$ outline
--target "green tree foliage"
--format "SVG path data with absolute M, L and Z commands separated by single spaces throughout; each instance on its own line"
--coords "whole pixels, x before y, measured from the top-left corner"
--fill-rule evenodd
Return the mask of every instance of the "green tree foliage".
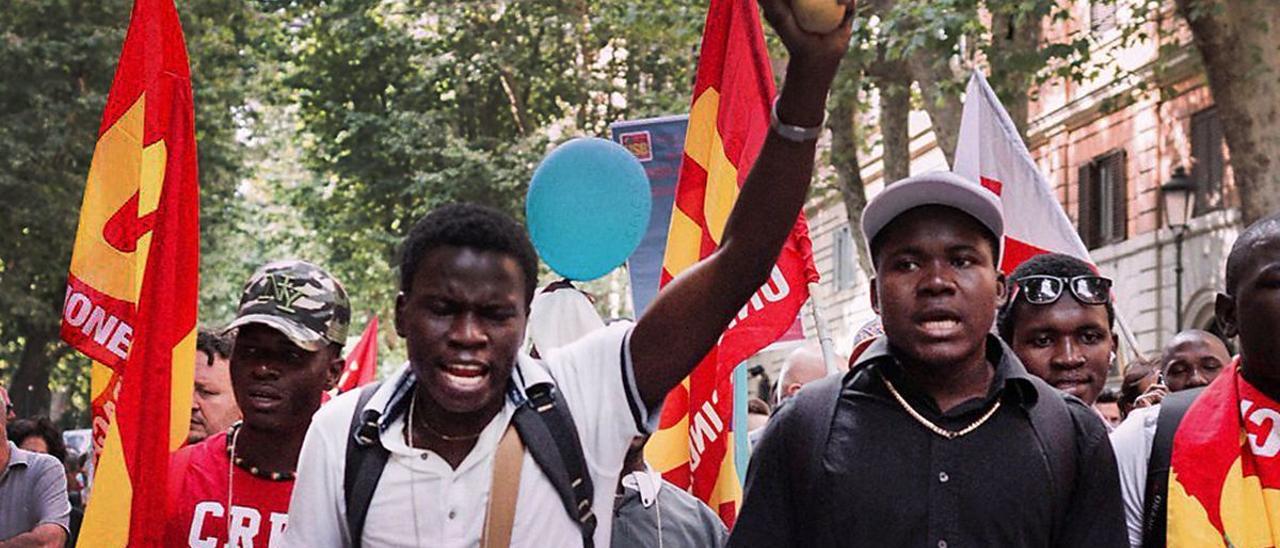
M 828 104 L 833 142 L 855 150 L 831 150 L 834 184 L 820 186 L 823 190 L 838 189 L 851 219 L 857 219 L 865 202 L 857 153 L 879 145 L 886 180 L 890 182 L 907 174 L 911 158 L 907 121 L 911 109 L 921 108 L 929 113 L 938 146 L 949 161 L 953 160 L 962 109 L 962 95 L 972 69 L 981 67 L 1020 130 L 1026 127 L 1028 104 L 1042 83 L 1080 81 L 1098 74 L 1099 67 L 1092 54 L 1094 44 L 1089 34 L 1045 35 L 1044 27 L 1070 18 L 1071 3 L 1058 0 L 863 0 L 858 3 L 852 44 Z M 873 111 L 878 119 L 869 123 L 863 114 Z
M 127 26 L 132 3 L 124 0 L 16 0 L 6 4 L 0 17 L 0 53 L 10 77 L 0 79 L 0 169 L 0 195 L 5 196 L 0 214 L 0 352 L 0 379 L 7 381 L 21 414 L 48 413 L 53 392 L 66 397 L 73 410 L 65 424 L 87 424 L 88 362 L 58 341 L 59 315 L 85 181 L 106 99 Z M 239 113 L 257 65 L 251 54 L 262 20 L 250 8 L 237 0 L 203 0 L 179 5 L 192 62 L 202 194 L 202 240 L 205 257 L 221 253 L 219 234 L 230 221 L 235 188 L 245 166 L 234 141 Z
M 534 168 L 551 144 L 579 135 L 605 136 L 608 123 L 618 120 L 687 111 L 695 66 L 695 51 L 705 13 L 702 2 L 667 0 L 646 3 L 565 1 L 413 2 L 342 0 L 266 4 L 289 19 L 285 101 L 296 105 L 305 132 L 304 161 L 313 176 L 281 185 L 281 195 L 297 208 L 327 256 L 322 259 L 349 288 L 356 309 L 371 309 L 388 318 L 396 288 L 394 266 L 397 244 L 416 219 L 435 205 L 460 200 L 484 203 L 522 217 L 525 188 Z
M 48 382 L 53 364 L 67 354 L 56 350 L 58 319 L 81 196 L 114 63 L 123 35 L 123 26 L 113 23 L 129 10 L 125 2 L 16 1 L 7 4 L 0 20 L 0 59 L 5 59 L 9 76 L 0 80 L 0 144 L 0 195 L 4 195 L 4 213 L 0 215 L 0 325 L 0 372 L 11 376 L 11 393 L 21 413 L 48 407 L 50 395 Z

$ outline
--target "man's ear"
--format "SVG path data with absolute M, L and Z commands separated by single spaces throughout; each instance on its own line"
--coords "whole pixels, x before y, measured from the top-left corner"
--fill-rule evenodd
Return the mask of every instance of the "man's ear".
M 878 315 L 882 314 L 881 313 L 878 292 L 878 279 L 874 276 L 870 278 L 869 296 L 872 310 Z
M 337 384 L 343 370 L 345 366 L 345 362 L 342 355 L 342 350 L 339 348 L 335 348 L 333 357 L 327 365 L 325 381 L 325 391 L 332 390 Z
M 1004 306 L 1008 298 L 1008 285 L 1006 275 L 997 269 L 996 271 L 997 275 L 996 280 L 997 287 L 995 304 L 998 309 Z
M 1218 293 L 1215 300 L 1215 316 L 1217 324 L 1224 337 L 1228 339 L 1238 336 L 1238 325 L 1236 317 L 1236 303 L 1233 297 L 1223 293 Z
M 406 316 L 405 311 L 407 297 L 404 292 L 401 291 L 397 293 L 395 305 L 394 318 L 394 323 L 396 334 L 402 338 L 406 338 L 406 329 L 403 324 Z

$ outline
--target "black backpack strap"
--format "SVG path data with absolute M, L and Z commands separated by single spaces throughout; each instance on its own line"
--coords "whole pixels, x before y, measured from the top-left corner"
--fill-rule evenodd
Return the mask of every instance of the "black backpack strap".
M 390 453 L 380 442 L 378 424 L 381 414 L 377 411 L 363 409 L 381 385 L 379 381 L 362 387 L 353 413 L 346 444 L 344 478 L 344 496 L 347 526 L 352 547 L 360 548 L 362 533 L 371 500 Z
M 554 486 L 567 512 L 579 524 L 584 548 L 593 548 L 597 519 L 592 510 L 593 486 L 573 419 L 567 406 L 552 383 L 539 383 L 526 388 L 527 401 L 517 408 L 512 420 L 523 443 L 535 461 Z
M 1143 523 L 1143 547 L 1165 547 L 1167 537 L 1167 521 L 1166 517 L 1168 485 L 1174 437 L 1180 422 L 1203 388 L 1169 393 L 1162 401 L 1159 409 L 1156 429 L 1148 462 L 1144 502 Z
M 840 393 L 843 386 L 844 375 L 831 375 L 806 385 L 786 403 L 791 406 L 789 424 L 795 426 L 788 430 L 790 461 L 801 463 L 799 476 L 794 484 L 798 488 L 793 500 L 798 501 L 795 517 L 801 528 L 823 535 L 832 530 L 830 526 L 819 522 L 827 513 L 823 509 L 828 507 L 825 500 L 827 491 L 821 488 L 825 480 L 824 468 L 822 463 Z
M 1051 480 L 1050 490 L 1053 513 L 1051 531 L 1054 539 L 1062 538 L 1061 529 L 1066 514 L 1070 507 L 1078 468 L 1076 428 L 1066 401 L 1075 397 L 1059 391 L 1037 378 L 1030 379 L 1038 391 L 1036 403 L 1028 412 L 1033 431 L 1042 449 Z

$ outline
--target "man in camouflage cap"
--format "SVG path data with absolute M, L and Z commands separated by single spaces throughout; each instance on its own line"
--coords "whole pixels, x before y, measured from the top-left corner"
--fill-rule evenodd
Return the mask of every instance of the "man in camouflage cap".
M 235 331 L 235 342 L 230 361 L 231 383 L 244 420 L 227 431 L 181 450 L 172 458 L 170 475 L 177 483 L 171 486 L 170 518 L 167 522 L 166 545 L 277 545 L 284 531 L 296 467 L 303 440 L 323 393 L 335 384 L 342 369 L 342 350 L 350 322 L 350 305 L 344 288 L 327 271 L 307 262 L 293 260 L 272 262 L 258 269 L 245 286 L 235 320 L 226 329 Z
M 314 352 L 329 344 L 344 345 L 350 321 L 351 310 L 346 293 L 341 284 L 328 273 L 314 264 L 296 260 L 287 260 L 270 263 L 258 269 L 245 286 L 236 319 L 225 329 L 229 330 L 253 323 L 266 325 L 280 331 L 299 347 Z

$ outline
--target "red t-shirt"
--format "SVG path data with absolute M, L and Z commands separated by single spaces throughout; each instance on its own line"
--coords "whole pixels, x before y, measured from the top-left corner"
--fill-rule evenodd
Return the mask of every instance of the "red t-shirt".
M 182 448 L 170 459 L 170 478 L 177 478 L 178 483 L 170 491 L 169 518 L 166 525 L 165 545 L 170 547 L 219 548 L 228 545 L 228 536 L 232 539 L 230 546 L 276 547 L 281 545 L 287 523 L 289 503 L 294 481 L 274 481 L 258 478 L 238 467 L 232 467 L 227 452 L 226 432 L 209 437 L 200 443 Z M 234 489 L 228 489 L 229 470 L 233 475 Z M 231 511 L 227 512 L 229 494 Z

